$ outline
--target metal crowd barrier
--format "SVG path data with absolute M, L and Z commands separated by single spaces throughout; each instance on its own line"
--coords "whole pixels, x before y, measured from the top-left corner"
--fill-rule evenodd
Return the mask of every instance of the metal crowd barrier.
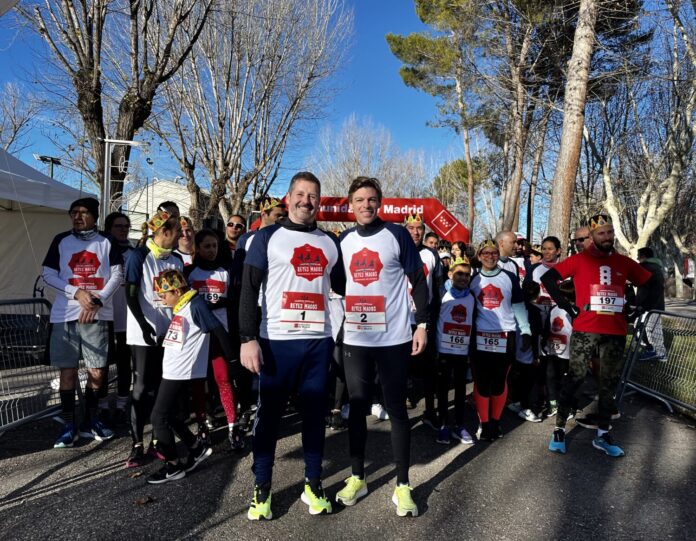
M 44 365 L 44 358 L 48 336 L 51 305 L 46 299 L 33 299 L 0 301 L 0 432 L 32 419 L 50 414 L 58 410 L 59 401 L 58 386 L 52 383 L 58 376 L 58 370 Z
M 696 317 L 661 311 L 650 311 L 644 315 L 636 326 L 634 334 L 627 351 L 627 359 L 620 382 L 617 397 L 619 404 L 627 390 L 634 390 L 659 400 L 672 412 L 674 405 L 696 414 Z
M 46 365 L 45 357 L 49 334 L 49 317 L 52 303 L 43 298 L 0 301 L 0 433 L 34 419 L 52 416 L 60 412 L 59 381 L 59 370 Z M 79 375 L 78 398 L 81 400 L 87 374 L 81 361 Z M 114 382 L 116 377 L 116 365 L 110 365 L 108 378 L 110 383 Z

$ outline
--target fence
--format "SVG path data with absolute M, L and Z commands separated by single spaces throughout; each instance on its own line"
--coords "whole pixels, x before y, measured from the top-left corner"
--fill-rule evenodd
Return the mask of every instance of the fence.
M 650 311 L 644 317 L 642 323 L 637 326 L 627 352 L 627 359 L 621 379 L 617 399 L 620 403 L 626 391 L 630 389 L 640 392 L 663 402 L 669 410 L 673 411 L 672 406 L 676 406 L 696 414 L 696 317 L 661 311 Z
M 57 411 L 59 402 L 58 385 L 52 384 L 58 376 L 57 370 L 43 364 L 48 334 L 51 304 L 45 299 L 27 299 L 23 300 L 0 301 L 0 432 L 10 428 L 28 420 Z

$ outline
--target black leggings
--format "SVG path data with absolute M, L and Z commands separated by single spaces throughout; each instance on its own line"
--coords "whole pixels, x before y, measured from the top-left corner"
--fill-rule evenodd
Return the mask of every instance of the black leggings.
M 547 356 L 547 376 L 548 398 L 552 401 L 558 401 L 559 399 L 564 375 L 567 374 L 569 367 L 569 359 L 564 359 L 557 356 Z
M 132 379 L 131 356 L 131 351 L 126 342 L 126 331 L 113 333 L 113 342 L 110 344 L 109 355 L 113 360 L 110 359 L 109 364 L 115 363 L 117 368 L 117 396 L 126 397 L 130 394 Z
M 509 384 L 509 397 L 512 402 L 519 402 L 522 409 L 530 409 L 532 406 L 532 393 L 536 377 L 537 366 L 532 363 L 529 364 L 515 361 L 510 371 Z
M 176 444 L 174 438 L 174 432 L 189 450 L 196 444 L 196 436 L 189 430 L 185 421 L 180 415 L 184 405 L 190 395 L 190 380 L 172 380 L 162 379 L 159 388 L 155 404 L 151 414 L 154 435 L 158 442 L 158 446 L 167 461 L 175 461 L 177 457 Z
M 369 347 L 344 345 L 344 367 L 350 403 L 349 426 L 349 445 L 353 475 L 364 477 L 365 450 L 367 435 L 366 417 L 370 412 L 374 394 L 375 371 L 378 375 L 384 398 L 384 404 L 391 421 L 391 438 L 394 461 L 396 465 L 398 483 L 409 483 L 408 473 L 410 464 L 410 426 L 406 406 L 406 393 L 410 354 L 413 348 L 410 341 L 400 345 L 380 347 Z
M 440 353 L 438 364 L 438 404 L 439 426 L 446 426 L 448 418 L 448 394 L 453 375 L 454 380 L 455 398 L 455 422 L 457 427 L 462 426 L 464 421 L 464 414 L 466 399 L 466 380 L 467 370 L 469 362 L 466 356 L 453 355 Z
M 131 395 L 131 434 L 134 443 L 142 443 L 145 424 L 155 402 L 162 375 L 163 348 L 154 346 L 144 346 L 132 345 L 133 371 L 133 387 Z

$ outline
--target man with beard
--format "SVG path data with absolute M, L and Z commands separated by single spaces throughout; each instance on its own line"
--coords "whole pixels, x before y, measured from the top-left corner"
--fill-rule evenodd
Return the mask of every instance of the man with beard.
M 253 434 L 253 470 L 256 479 L 253 499 L 247 515 L 250 520 L 271 519 L 271 483 L 279 424 L 290 394 L 297 394 L 302 422 L 302 436 L 305 466 L 305 484 L 301 499 L 307 505 L 311 515 L 331 513 L 332 507 L 321 485 L 322 462 L 324 446 L 324 406 L 327 401 L 327 378 L 334 344 L 329 314 L 330 288 L 342 295 L 345 290 L 345 277 L 337 238 L 317 228 L 316 217 L 320 202 L 320 181 L 310 172 L 300 172 L 292 177 L 287 196 L 288 217 L 273 225 L 261 229 L 255 236 L 244 261 L 239 313 L 241 349 L 240 358 L 243 366 L 259 376 L 259 398 Z M 261 293 L 261 326 L 257 325 L 257 304 Z
M 627 323 L 624 311 L 624 297 L 627 280 L 636 285 L 643 285 L 650 279 L 651 273 L 629 258 L 614 252 L 614 230 L 610 216 L 599 214 L 590 218 L 588 227 L 593 243 L 584 251 L 565 260 L 547 271 L 541 278 L 541 282 L 559 307 L 565 310 L 573 320 L 573 331 L 570 344 L 571 353 L 568 373 L 563 377 L 556 418 L 556 426 L 548 449 L 553 452 L 566 453 L 565 425 L 572 406 L 573 396 L 583 382 L 591 356 L 598 346 L 600 361 L 598 414 L 577 421 L 581 426 L 597 428 L 597 435 L 592 442 L 592 446 L 613 457 L 624 456 L 624 451 L 614 443 L 609 435 L 611 414 L 616 410 L 614 393 L 622 370 L 627 329 Z M 558 281 L 573 277 L 576 293 L 576 304 L 572 304 L 560 291 Z

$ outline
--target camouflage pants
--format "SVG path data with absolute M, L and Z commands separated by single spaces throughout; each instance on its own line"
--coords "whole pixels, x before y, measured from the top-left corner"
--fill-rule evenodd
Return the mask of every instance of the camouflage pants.
M 563 376 L 556 419 L 556 427 L 564 427 L 572 406 L 574 396 L 583 382 L 591 359 L 595 351 L 599 349 L 600 368 L 599 385 L 598 426 L 603 429 L 608 430 L 611 416 L 616 407 L 614 397 L 624 363 L 625 336 L 595 334 L 597 333 L 573 332 L 570 343 L 570 359 L 568 372 Z

